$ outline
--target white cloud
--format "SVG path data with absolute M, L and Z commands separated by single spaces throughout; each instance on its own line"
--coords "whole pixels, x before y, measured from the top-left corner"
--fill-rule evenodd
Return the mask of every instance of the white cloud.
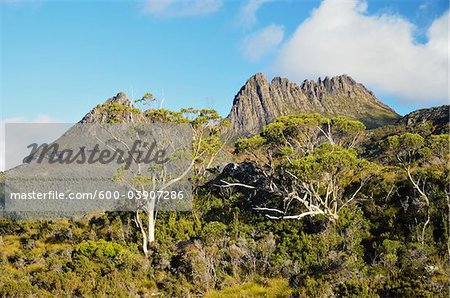
M 23 149 L 22 151 L 18 150 L 12 154 L 8 154 L 8 158 L 13 159 L 13 161 L 8 159 L 8 162 L 5 162 L 5 123 L 57 123 L 58 121 L 54 119 L 47 115 L 39 115 L 36 119 L 30 120 L 25 117 L 19 117 L 6 119 L 0 121 L 0 171 L 4 171 L 6 167 L 10 168 L 20 163 L 21 157 L 26 156 L 26 146 L 19 146 Z M 34 140 L 43 138 L 48 135 L 48 131 L 42 131 L 39 136 L 39 130 L 28 132 L 29 136 L 21 136 L 17 139 L 25 140 L 28 138 Z M 17 147 L 16 144 L 10 144 L 15 148 Z M 15 149 L 11 151 L 16 151 Z M 26 134 L 26 132 L 23 133 Z
M 253 34 L 244 39 L 242 46 L 244 54 L 248 59 L 252 61 L 256 61 L 260 59 L 267 54 L 275 50 L 280 43 L 281 43 L 283 39 L 284 31 L 283 27 L 278 25 L 272 24 Z
M 242 6 L 239 13 L 237 21 L 239 25 L 245 28 L 250 28 L 256 25 L 257 21 L 257 13 L 261 6 L 265 3 L 272 1 L 273 0 L 248 0 L 246 4 Z
M 165 17 L 184 17 L 204 15 L 210 14 L 215 12 L 220 9 L 223 4 L 223 0 L 148 0 L 144 2 L 143 9 L 144 12 L 153 15 Z
M 346 73 L 377 91 L 386 95 L 397 97 L 399 100 L 417 103 L 438 104 L 448 101 L 448 63 L 449 59 L 448 44 L 448 11 L 434 21 L 427 31 L 428 42 L 424 44 L 417 43 L 412 35 L 416 29 L 412 23 L 397 15 L 367 15 L 367 3 L 358 0 L 338 1 L 325 0 L 296 30 L 292 37 L 283 46 L 275 65 L 275 71 L 296 81 Z

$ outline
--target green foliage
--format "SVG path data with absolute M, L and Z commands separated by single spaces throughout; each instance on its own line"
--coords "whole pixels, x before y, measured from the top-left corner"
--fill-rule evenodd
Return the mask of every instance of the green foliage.
M 317 114 L 301 114 L 297 115 L 282 116 L 278 118 L 273 122 L 265 126 L 260 134 L 249 138 L 237 140 L 235 144 L 235 154 L 248 154 L 253 161 L 267 163 L 283 159 L 296 158 L 307 155 L 317 147 L 326 142 L 345 148 L 352 148 L 356 146 L 363 135 L 365 128 L 363 124 L 357 121 L 349 120 L 341 116 L 330 119 Z
M 214 222 L 214 221 L 206 224 L 202 231 L 202 237 L 205 239 L 215 239 L 221 237 L 226 234 L 226 229 L 227 229 L 226 225 L 220 222 Z
M 255 187 L 267 186 L 264 190 L 241 187 L 216 187 L 222 178 L 229 182 L 240 182 L 238 176 L 219 178 L 208 182 L 210 177 L 202 176 L 206 166 L 226 141 L 224 137 L 228 124 L 214 111 L 189 109 L 173 112 L 161 109 L 151 109 L 142 114 L 120 105 L 104 105 L 104 109 L 112 109 L 118 116 L 108 121 L 125 121 L 130 114 L 144 121 L 190 123 L 196 133 L 193 142 L 203 154 L 196 164 L 196 180 L 194 184 L 193 210 L 189 212 L 159 212 L 156 227 L 156 242 L 151 245 L 148 259 L 141 252 L 141 237 L 130 212 L 110 212 L 81 216 L 71 219 L 37 220 L 22 220 L 0 217 L 0 296 L 11 297 L 33 296 L 44 297 L 100 296 L 227 297 L 448 297 L 450 288 L 450 220 L 448 135 L 432 135 L 422 132 L 391 129 L 372 131 L 370 140 L 378 139 L 370 148 L 357 146 L 365 128 L 358 122 L 339 117 L 328 119 L 317 114 L 286 116 L 267 126 L 260 135 L 236 141 L 235 150 L 241 160 L 259 161 L 261 177 L 249 177 Z M 287 210 L 286 216 L 305 211 L 306 206 L 291 198 L 297 195 L 301 199 L 308 190 L 313 190 L 315 197 L 323 200 L 327 197 L 338 202 L 339 215 L 330 222 L 328 213 L 298 220 L 270 219 L 254 207 L 265 206 Z M 412 183 L 406 170 L 428 198 L 428 206 Z M 423 230 L 428 213 L 430 221 Z M 356 197 L 348 202 L 358 189 Z
M 130 116 L 139 117 L 142 113 L 142 111 L 136 108 L 132 108 L 131 106 L 126 105 L 115 102 L 111 103 L 112 102 L 107 102 L 103 104 L 98 106 L 97 107 L 97 112 L 94 116 L 96 121 L 101 122 L 110 123 L 108 124 L 124 123 L 128 122 Z
M 292 218 L 297 219 L 307 216 L 322 215 L 333 221 L 338 218 L 340 210 L 348 204 L 353 203 L 357 194 L 367 178 L 377 171 L 378 167 L 375 163 L 359 158 L 355 147 L 365 128 L 362 123 L 341 117 L 329 119 L 316 114 L 302 114 L 296 115 L 279 117 L 276 121 L 264 127 L 260 135 L 245 139 L 238 140 L 235 145 L 235 153 L 249 156 L 248 160 L 253 161 L 264 167 L 270 167 L 269 174 L 272 181 L 277 181 L 276 188 L 284 190 L 281 196 L 284 205 L 289 206 L 292 211 L 286 210 L 278 210 L 278 213 L 283 213 L 282 218 Z M 361 185 L 351 196 L 344 193 L 356 183 Z M 293 214 L 286 216 L 286 211 Z
M 406 133 L 399 136 L 396 135 L 388 137 L 384 145 L 386 149 L 387 153 L 391 155 L 391 158 L 396 158 L 400 162 L 404 164 L 408 164 L 413 162 L 420 157 L 419 153 L 425 143 L 424 138 L 418 134 Z
M 371 163 L 366 160 L 358 158 L 354 150 L 351 150 L 338 147 L 332 147 L 329 143 L 325 143 L 315 150 L 309 155 L 293 161 L 285 165 L 287 170 L 294 174 L 299 180 L 307 182 L 319 182 L 324 180 L 322 179 L 333 179 L 343 186 L 349 185 L 352 181 L 356 181 L 367 176 L 368 172 L 377 166 Z
M 289 286 L 287 281 L 282 279 L 268 279 L 270 280 L 259 281 L 246 283 L 242 285 L 233 286 L 225 288 L 221 290 L 210 291 L 206 293 L 205 297 L 210 298 L 245 297 L 265 297 L 269 298 L 272 297 L 274 298 L 291 297 L 292 290 Z
M 103 262 L 110 261 L 114 262 L 120 260 L 124 253 L 124 250 L 122 246 L 116 243 L 111 243 L 102 239 L 98 241 L 88 241 L 80 244 L 75 247 L 72 254 L 72 258 L 77 259 L 81 258 L 82 256 L 86 257 L 91 260 L 98 262 Z
M 439 135 L 431 135 L 429 139 L 427 141 L 427 145 L 430 149 L 432 155 L 437 157 L 440 158 L 448 158 L 448 156 L 450 152 L 450 135 L 446 134 L 443 134 Z

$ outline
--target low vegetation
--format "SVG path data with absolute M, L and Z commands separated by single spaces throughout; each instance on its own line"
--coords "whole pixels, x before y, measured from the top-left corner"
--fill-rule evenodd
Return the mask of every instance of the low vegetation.
M 426 131 L 400 131 L 392 128 L 367 132 L 361 123 L 340 117 L 329 119 L 316 114 L 284 116 L 266 127 L 259 135 L 236 141 L 232 149 L 223 145 L 227 138 L 222 136 L 227 125 L 212 111 L 184 110 L 177 114 L 160 109 L 138 114 L 147 118 L 189 122 L 195 128 L 205 154 L 195 164 L 194 210 L 188 212 L 159 212 L 155 227 L 154 241 L 145 244 L 147 253 L 143 253 L 142 233 L 135 223 L 136 214 L 131 212 L 109 212 L 93 215 L 75 216 L 69 219 L 25 220 L 4 216 L 0 218 L 0 295 L 8 297 L 37 296 L 131 296 L 192 297 L 200 295 L 211 297 L 445 297 L 450 294 L 450 263 L 449 134 L 431 135 Z M 218 151 L 234 150 L 234 170 L 220 172 L 206 171 L 217 163 Z M 113 122 L 126 118 L 111 117 Z M 211 118 L 218 124 L 211 127 Z M 247 170 L 239 172 L 242 164 Z M 142 213 L 144 221 L 149 214 Z

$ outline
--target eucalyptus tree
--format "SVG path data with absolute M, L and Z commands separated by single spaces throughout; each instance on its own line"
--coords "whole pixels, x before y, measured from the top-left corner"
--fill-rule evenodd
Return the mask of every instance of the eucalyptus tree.
M 332 221 L 337 219 L 341 210 L 356 201 L 358 194 L 370 176 L 377 169 L 376 165 L 358 157 L 356 147 L 364 134 L 365 127 L 362 123 L 341 117 L 336 117 L 331 119 L 315 114 L 303 114 L 280 117 L 274 122 L 266 126 L 260 134 L 250 138 L 238 140 L 234 150 L 244 159 L 258 163 L 261 167 L 266 169 L 267 176 L 271 178 L 271 190 L 282 198 L 280 204 L 282 208 L 260 206 L 254 209 L 265 212 L 266 217 L 273 219 L 300 219 L 307 216 L 321 215 Z
M 426 230 L 430 222 L 430 197 L 428 189 L 429 187 L 428 179 L 430 175 L 443 175 L 442 180 L 447 182 L 444 187 L 449 211 L 448 218 L 450 219 L 450 202 L 448 193 L 449 169 L 449 146 L 450 142 L 449 135 L 445 134 L 439 135 L 432 135 L 426 138 L 416 133 L 403 133 L 405 134 L 389 136 L 383 143 L 382 146 L 384 150 L 385 158 L 392 164 L 399 167 L 406 175 L 414 190 L 418 193 L 419 197 L 423 202 L 425 207 L 426 217 L 419 240 L 423 244 L 425 241 Z M 450 243 L 449 245 L 449 256 L 450 254 Z M 450 221 L 446 224 L 450 226 Z
M 149 124 L 153 139 L 158 140 L 160 146 L 164 146 L 172 152 L 176 158 L 183 159 L 189 162 L 183 162 L 178 165 L 180 168 L 174 170 L 174 166 L 163 163 L 155 164 L 150 168 L 140 163 L 137 159 L 133 157 L 133 167 L 126 168 L 122 167 L 118 168 L 113 180 L 126 186 L 133 191 L 134 198 L 138 200 L 135 205 L 131 206 L 134 210 L 134 221 L 142 236 L 142 249 L 145 255 L 149 256 L 149 247 L 156 241 L 155 232 L 158 212 L 164 202 L 159 198 L 150 198 L 150 194 L 168 190 L 176 184 L 182 181 L 195 186 L 205 179 L 208 167 L 212 165 L 219 152 L 223 149 L 225 143 L 222 135 L 227 133 L 228 122 L 224 119 L 214 110 L 183 109 L 179 111 L 172 111 L 161 108 L 151 108 L 145 111 L 139 111 L 139 117 L 127 117 L 131 123 L 123 123 L 128 125 L 126 129 L 127 136 L 119 134 L 116 128 L 103 125 L 104 130 L 109 132 L 108 146 L 114 144 L 121 147 L 129 156 L 133 156 L 133 148 L 125 140 L 125 138 L 140 141 L 142 151 L 148 148 L 149 144 L 143 138 L 143 133 Z M 143 106 L 149 105 L 156 100 L 150 93 L 146 93 L 142 98 L 136 101 Z M 181 144 L 181 139 L 189 138 L 190 150 L 180 150 L 173 144 Z M 178 132 L 177 127 L 185 127 Z

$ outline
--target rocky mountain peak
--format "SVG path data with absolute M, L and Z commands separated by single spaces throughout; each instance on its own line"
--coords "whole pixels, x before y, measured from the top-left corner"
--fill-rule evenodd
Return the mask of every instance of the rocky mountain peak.
M 319 77 L 317 81 L 309 80 L 304 80 L 301 86 L 302 91 L 310 98 L 322 98 L 328 94 L 334 96 L 351 96 L 353 92 L 367 93 L 364 95 L 374 97 L 374 94 L 366 88 L 361 84 L 356 82 L 353 78 L 349 76 L 344 74 L 344 75 L 337 76 L 330 78 L 327 75 L 323 80 Z
M 122 118 L 117 120 L 128 122 L 131 118 L 131 112 L 135 107 L 124 92 L 119 92 L 116 96 L 112 97 L 105 101 L 105 103 L 95 106 L 90 112 L 85 115 L 79 123 L 102 123 L 110 121 L 114 118 Z
M 235 97 L 233 102 L 233 106 L 236 102 L 236 100 L 239 100 L 239 95 L 247 94 L 248 95 L 255 92 L 260 93 L 269 86 L 269 83 L 265 76 L 261 73 L 258 73 L 249 78 L 239 91 L 238 93 Z
M 107 100 L 106 103 L 116 103 L 134 108 L 134 106 L 131 101 L 127 98 L 127 95 L 123 92 L 119 92 L 117 95 Z
M 371 91 L 348 75 L 320 78 L 316 81 L 310 80 L 304 80 L 300 86 L 286 78 L 274 77 L 270 83 L 262 73 L 258 73 L 250 77 L 234 98 L 232 108 L 228 117 L 237 135 L 251 135 L 259 132 L 263 126 L 275 120 L 278 116 L 296 113 L 310 113 L 317 112 L 327 116 L 343 115 L 361 121 L 371 128 L 394 122 L 400 118 L 397 113 L 377 99 Z

